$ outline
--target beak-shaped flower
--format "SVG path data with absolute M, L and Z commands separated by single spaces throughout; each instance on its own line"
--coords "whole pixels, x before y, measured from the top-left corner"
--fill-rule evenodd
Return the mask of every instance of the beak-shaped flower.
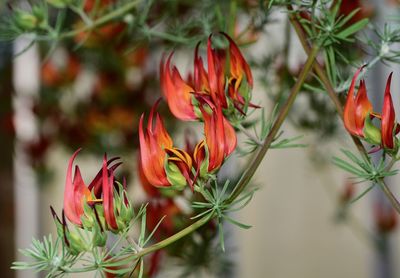
M 166 156 L 165 148 L 172 148 L 173 142 L 166 130 L 159 114 L 157 112 L 154 118 L 155 109 L 158 103 L 156 103 L 151 110 L 148 121 L 147 128 L 143 128 L 144 115 L 141 116 L 139 124 L 139 135 L 141 162 L 142 168 L 144 175 L 150 184 L 161 187 L 171 186 L 169 181 L 168 181 L 164 167 L 164 163 Z
M 194 79 L 194 88 L 197 94 L 198 93 L 210 92 L 210 87 L 208 79 L 208 75 L 207 72 L 204 67 L 203 59 L 199 56 L 198 51 L 200 44 L 201 43 L 198 43 L 195 49 L 194 60 L 194 73 L 193 71 Z
M 249 66 L 245 60 L 238 47 L 235 43 L 226 33 L 222 33 L 226 38 L 229 42 L 229 51 L 230 73 L 231 77 L 230 78 L 235 80 L 234 83 L 235 89 L 238 90 L 238 85 L 239 87 L 245 75 L 247 82 L 252 89 L 253 85 L 253 79 L 251 71 Z
M 111 230 L 117 231 L 118 227 L 115 215 L 114 202 L 114 174 L 113 170 L 108 171 L 107 164 L 107 159 L 105 155 L 103 159 L 102 176 L 103 198 L 103 206 L 105 219 L 108 227 Z
M 75 173 L 72 179 L 72 172 L 73 162 L 80 150 L 79 148 L 72 156 L 69 161 L 67 172 L 64 194 L 64 207 L 65 215 L 68 219 L 68 220 L 77 225 L 82 225 L 81 217 L 84 212 L 84 202 L 94 202 L 97 201 L 93 199 L 90 191 L 84 182 L 81 175 L 80 170 L 78 166 L 75 167 Z
M 239 111 L 241 115 L 245 115 L 248 107 L 259 108 L 250 102 L 251 94 L 251 90 L 253 86 L 253 77 L 249 66 L 245 60 L 238 47 L 227 34 L 221 33 L 229 42 L 229 49 L 213 48 L 212 33 L 209 37 L 207 43 L 207 70 L 205 69 L 203 60 L 199 55 L 199 44 L 196 46 L 194 56 L 194 68 L 193 75 L 189 74 L 188 80 L 184 81 L 176 67 L 170 65 L 172 54 L 170 54 L 165 63 L 163 59 L 160 66 L 161 86 L 171 111 L 176 117 L 182 120 L 198 120 L 201 116 L 196 98 L 200 96 L 208 99 L 216 106 L 220 106 L 224 109 L 224 113 L 235 118 L 235 110 Z
M 182 78 L 179 72 L 175 66 L 171 69 L 170 61 L 173 53 L 171 53 L 165 63 L 162 59 L 160 66 L 160 73 L 161 85 L 163 93 L 168 103 L 170 109 L 174 116 L 182 120 L 196 120 L 197 118 L 194 111 L 194 107 L 192 101 L 194 89 L 185 82 Z
M 212 103 L 208 102 L 200 107 L 203 116 L 204 122 L 204 126 L 205 142 L 207 146 L 208 151 L 209 159 L 208 171 L 211 172 L 219 168 L 222 164 L 225 158 L 231 154 L 235 148 L 237 143 L 236 135 L 234 130 L 230 123 L 227 121 L 223 115 L 221 107 L 212 105 Z M 211 114 L 205 110 L 210 107 L 211 111 Z
M 74 175 L 72 178 L 72 169 L 74 161 L 81 149 L 78 149 L 72 156 L 69 161 L 67 171 L 64 195 L 64 209 L 66 218 L 75 225 L 82 226 L 82 216 L 85 214 L 84 207 L 86 203 L 90 205 L 102 202 L 101 196 L 104 189 L 102 175 L 103 169 L 100 170 L 90 184 L 86 186 L 83 180 L 79 167 L 76 165 Z M 107 172 L 113 172 L 121 163 L 121 162 L 111 165 L 117 158 L 113 158 L 105 162 L 105 168 Z
M 227 103 L 225 93 L 225 56 L 226 56 L 224 52 L 212 48 L 212 34 L 208 37 L 207 47 L 207 51 L 208 73 L 208 78 L 211 98 L 215 105 L 222 105 L 223 108 L 227 108 Z
M 369 100 L 367 95 L 366 88 L 364 80 L 360 80 L 360 85 L 356 96 L 354 96 L 355 86 L 356 81 L 359 74 L 363 67 L 359 68 L 353 77 L 348 93 L 346 103 L 344 109 L 344 123 L 347 130 L 352 134 L 360 137 L 364 137 L 364 125 L 367 118 L 372 112 L 372 105 Z
M 391 82 L 392 76 L 392 72 L 388 77 L 385 91 L 382 111 L 381 134 L 382 140 L 382 144 L 383 148 L 387 149 L 391 149 L 395 148 L 394 136 L 396 131 L 395 128 L 397 126 L 395 116 L 395 112 L 392 100 L 390 89 Z
M 191 175 L 192 162 L 191 158 L 185 151 L 174 148 L 172 140 L 166 130 L 159 114 L 157 112 L 154 119 L 155 110 L 158 103 L 158 101 L 151 110 L 146 130 L 143 127 L 143 121 L 144 115 L 141 116 L 139 126 L 140 158 L 142 170 L 148 182 L 154 186 L 161 187 L 168 187 L 173 186 L 177 189 L 182 189 L 187 183 L 191 184 L 190 173 Z

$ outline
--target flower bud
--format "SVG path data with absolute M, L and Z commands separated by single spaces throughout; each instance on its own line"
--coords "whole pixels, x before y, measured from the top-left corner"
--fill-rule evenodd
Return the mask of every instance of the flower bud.
M 372 124 L 372 121 L 369 116 L 365 118 L 365 119 L 363 132 L 365 137 L 364 137 L 366 141 L 372 144 L 376 145 L 380 145 L 381 143 L 381 133 L 380 129 L 379 129 Z
M 107 239 L 107 234 L 104 230 L 100 223 L 98 223 L 93 227 L 92 232 L 92 245 L 95 246 L 100 247 L 104 247 L 106 243 Z
M 167 176 L 167 178 L 171 185 L 171 189 L 179 190 L 183 190 L 186 186 L 187 182 L 185 178 L 182 174 L 179 168 L 174 162 L 169 162 L 167 158 L 165 164 L 165 169 Z
M 193 156 L 194 156 L 194 160 L 196 164 L 195 166 L 197 170 L 198 176 L 199 177 L 205 177 L 208 175 L 209 161 L 209 152 L 207 146 L 206 148 L 205 140 L 203 140 L 197 144 L 195 148 Z
M 82 239 L 81 234 L 76 231 L 71 231 L 67 229 L 65 230 L 66 236 L 67 240 L 68 238 L 69 245 L 68 247 L 69 251 L 72 255 L 76 255 L 80 254 L 80 253 L 90 249 L 90 247 L 87 242 L 86 242 Z
M 36 16 L 25 11 L 20 10 L 16 10 L 15 12 L 14 19 L 15 24 L 21 29 L 25 31 L 30 31 L 34 29 L 38 26 L 38 19 Z
M 125 186 L 124 186 L 117 182 L 118 186 L 118 194 L 115 194 L 114 201 L 115 206 L 117 210 L 116 223 L 117 221 L 118 230 L 122 230 L 126 229 L 129 225 L 131 221 L 134 216 L 134 213 L 133 208 L 129 199 L 127 198 Z

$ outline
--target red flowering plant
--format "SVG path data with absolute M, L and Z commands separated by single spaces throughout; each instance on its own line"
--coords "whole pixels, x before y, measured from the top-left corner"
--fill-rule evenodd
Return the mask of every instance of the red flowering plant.
M 232 2 L 227 6 L 213 1 L 207 5 L 178 3 L 172 9 L 165 3 L 154 4 L 150 1 L 84 1 L 52 0 L 47 2 L 59 13 L 55 26 L 41 7 L 35 4 L 30 12 L 19 10 L 10 20 L 17 35 L 29 33 L 51 42 L 69 39 L 94 53 L 99 49 L 97 78 L 89 98 L 100 105 L 77 106 L 80 113 L 61 115 L 58 110 L 53 114 L 53 124 L 66 132 L 60 138 L 76 147 L 83 142 L 93 142 L 92 147 L 102 149 L 105 137 L 92 141 L 91 136 L 112 134 L 112 129 L 128 131 L 108 142 L 138 144 L 138 171 L 145 197 L 145 204 L 133 205 L 128 196 L 125 179 L 119 182 L 118 171 L 120 164 L 119 159 L 103 157 L 101 169 L 87 186 L 78 166 L 72 166 L 79 150 L 72 155 L 67 167 L 64 200 L 61 214 L 51 209 L 57 228 L 57 241 L 50 237 L 40 241 L 34 240 L 32 247 L 23 252 L 34 259 L 33 263 L 15 262 L 12 268 L 44 270 L 54 277 L 75 273 L 95 271 L 101 275 L 151 277 L 162 271 L 164 259 L 168 256 L 181 259 L 186 267 L 184 275 L 200 265 L 211 269 L 211 261 L 218 261 L 217 252 L 225 251 L 224 222 L 229 222 L 243 228 L 251 227 L 232 218 L 231 212 L 239 210 L 249 203 L 256 191 L 248 186 L 269 149 L 304 146 L 295 142 L 299 137 L 283 138 L 281 128 L 300 93 L 307 96 L 314 105 L 309 109 L 297 104 L 291 118 L 306 126 L 311 124 L 297 116 L 299 112 L 314 115 L 315 121 L 328 130 L 338 126 L 341 118 L 344 127 L 355 143 L 360 156 L 343 149 L 347 161 L 334 156 L 333 163 L 355 176 L 339 200 L 344 220 L 351 205 L 377 185 L 390 202 L 393 211 L 377 207 L 375 214 L 377 230 L 384 235 L 396 228 L 397 219 L 392 212 L 400 213 L 400 204 L 386 183 L 385 178 L 397 174 L 393 167 L 398 160 L 399 141 L 397 137 L 400 129 L 396 119 L 390 86 L 392 75 L 388 76 L 381 112 L 377 111 L 367 93 L 369 77 L 361 78 L 378 62 L 399 63 L 399 53 L 392 49 L 392 44 L 400 42 L 398 31 L 374 29 L 379 42 L 366 40 L 374 55 L 367 65 L 356 70 L 351 65 L 359 65 L 364 54 L 352 47 L 360 31 L 367 28 L 372 13 L 359 1 L 297 1 L 267 1 L 256 5 L 252 1 Z M 294 71 L 289 69 L 289 47 L 291 32 L 288 28 L 285 48 L 269 55 L 266 59 L 258 57 L 251 60 L 242 53 L 240 43 L 248 33 L 255 40 L 275 9 L 284 11 L 307 57 Z M 160 62 L 149 61 L 153 65 L 159 65 L 160 88 L 164 99 L 155 94 L 140 95 L 137 99 L 128 93 L 134 84 L 125 81 L 138 73 L 111 66 L 117 60 L 125 66 L 133 60 L 139 64 L 139 72 L 143 73 L 142 59 L 153 58 L 155 49 L 164 54 L 167 42 L 193 50 L 193 70 L 188 74 L 174 65 L 174 52 L 163 55 Z M 67 52 L 64 67 L 59 67 L 50 59 L 43 65 L 42 78 L 48 90 L 56 84 L 68 87 L 71 81 L 82 76 L 84 65 L 74 58 L 80 54 Z M 264 69 L 263 78 L 271 91 L 277 89 L 270 118 L 266 119 L 264 110 L 251 98 L 254 85 L 252 66 Z M 166 106 L 179 124 L 185 122 L 192 128 L 198 127 L 200 139 L 190 140 L 183 146 L 171 130 L 171 118 L 161 111 Z M 224 168 L 235 152 L 249 156 L 249 162 L 238 173 L 238 178 L 223 178 Z M 237 20 L 241 12 L 251 17 L 243 32 L 236 32 Z M 186 25 L 169 25 L 174 17 L 181 23 L 198 13 L 208 16 Z M 357 182 L 369 181 L 371 185 L 354 198 Z M 63 25 L 64 11 L 73 13 L 72 23 Z M 152 78 L 133 91 L 148 91 Z M 72 111 L 66 98 L 59 102 L 66 112 Z M 110 47 L 116 56 L 104 54 L 100 49 Z M 248 139 L 241 142 L 240 133 Z M 48 144 L 39 144 L 39 151 Z M 214 29 L 225 30 L 209 34 Z M 377 154 L 378 163 L 371 158 Z M 99 67 L 107 59 L 107 66 Z M 246 142 L 252 147 L 242 148 Z M 135 55 L 128 55 L 133 48 Z

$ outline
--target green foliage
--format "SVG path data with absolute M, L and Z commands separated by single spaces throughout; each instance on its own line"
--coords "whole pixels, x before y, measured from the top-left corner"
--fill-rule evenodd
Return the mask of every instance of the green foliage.
M 378 182 L 388 176 L 393 176 L 399 171 L 387 169 L 384 159 L 382 157 L 376 165 L 369 159 L 364 158 L 360 158 L 355 155 L 351 152 L 347 150 L 341 149 L 342 152 L 347 158 L 350 162 L 344 160 L 340 158 L 336 157 L 333 158 L 333 163 L 337 166 L 346 171 L 354 175 L 356 179 L 360 182 L 365 181 L 369 181 Z
M 25 270 L 32 269 L 38 272 L 46 270 L 48 273 L 45 277 L 54 277 L 61 274 L 64 268 L 75 263 L 79 258 L 79 257 L 69 254 L 64 247 L 61 246 L 62 239 L 58 238 L 54 242 L 51 235 L 47 236 L 49 237 L 44 237 L 42 241 L 33 238 L 32 241 L 31 247 L 20 251 L 23 255 L 33 260 L 33 262 L 14 262 L 11 269 L 21 270 Z
M 251 228 L 251 226 L 238 222 L 240 221 L 235 220 L 229 216 L 229 213 L 234 212 L 240 210 L 246 206 L 251 200 L 256 190 L 245 193 L 237 198 L 236 200 L 231 203 L 226 202 L 231 196 L 226 194 L 226 193 L 230 183 L 227 179 L 220 192 L 216 181 L 210 190 L 203 188 L 198 188 L 197 190 L 202 193 L 203 197 L 205 198 L 206 202 L 193 202 L 192 207 L 196 209 L 204 209 L 204 211 L 191 218 L 196 219 L 208 215 L 210 218 L 216 215 L 218 222 L 219 238 L 221 249 L 225 252 L 224 238 L 223 223 L 223 219 L 241 228 L 247 229 Z
M 238 124 L 234 126 L 242 132 L 247 135 L 247 139 L 245 142 L 248 148 L 241 149 L 239 152 L 244 155 L 251 153 L 257 150 L 261 146 L 266 139 L 270 133 L 274 123 L 276 119 L 277 105 L 271 115 L 269 119 L 266 119 L 264 109 L 261 109 L 260 126 L 258 131 L 256 125 L 257 122 L 250 123 L 244 126 Z M 283 134 L 282 130 L 274 139 L 271 145 L 270 149 L 300 148 L 306 147 L 306 144 L 298 143 L 298 140 L 304 137 L 301 135 L 290 138 L 286 138 L 280 139 Z M 253 127 L 254 135 L 249 132 L 245 127 Z

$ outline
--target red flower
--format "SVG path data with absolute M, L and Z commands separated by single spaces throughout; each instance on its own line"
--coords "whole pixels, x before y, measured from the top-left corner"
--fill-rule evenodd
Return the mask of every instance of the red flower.
M 83 207 L 85 202 L 91 202 L 100 201 L 93 199 L 90 191 L 85 184 L 83 180 L 78 166 L 75 167 L 75 174 L 72 180 L 72 170 L 73 162 L 80 150 L 79 148 L 72 156 L 69 161 L 67 172 L 65 187 L 64 196 L 64 207 L 65 215 L 68 219 L 68 220 L 77 225 L 82 225 L 81 216 L 83 215 L 84 211 Z
M 112 168 L 110 171 L 107 167 L 107 159 L 105 154 L 103 159 L 102 174 L 102 178 L 103 200 L 103 206 L 105 219 L 108 227 L 112 230 L 118 230 L 118 227 L 114 211 L 114 174 Z
M 174 116 L 182 120 L 194 120 L 198 117 L 195 115 L 194 108 L 192 101 L 194 89 L 185 82 L 182 78 L 179 72 L 175 66 L 171 69 L 170 63 L 173 53 L 171 53 L 164 65 L 164 61 L 162 59 L 160 66 L 160 77 L 161 85 L 163 92 L 165 96 L 170 109 Z
M 384 97 L 382 112 L 381 132 L 382 142 L 383 148 L 389 149 L 393 149 L 395 147 L 394 138 L 395 127 L 396 125 L 395 112 L 391 96 L 390 87 L 391 80 L 392 76 L 392 72 L 388 77 L 387 81 Z
M 367 94 L 364 80 L 360 80 L 360 85 L 356 96 L 354 97 L 355 83 L 359 74 L 363 67 L 359 68 L 353 78 L 348 92 L 347 97 L 346 103 L 344 109 L 344 124 L 347 130 L 353 135 L 364 137 L 364 131 L 363 131 L 366 118 L 372 113 L 372 105 L 369 100 Z
M 395 117 L 395 112 L 391 96 L 390 87 L 392 75 L 391 73 L 388 78 L 384 95 L 384 100 L 381 114 L 372 111 L 372 106 L 368 99 L 364 80 L 360 80 L 360 86 L 356 97 L 354 97 L 354 92 L 355 82 L 362 68 L 360 68 L 356 73 L 353 78 L 348 94 L 344 110 L 344 123 L 347 130 L 353 135 L 355 135 L 365 139 L 369 142 L 378 145 L 387 150 L 392 150 L 396 148 L 395 135 L 400 131 L 400 127 L 397 123 Z M 371 119 L 374 117 L 382 121 L 381 122 L 380 130 L 372 124 Z
M 102 202 L 101 196 L 104 186 L 102 182 L 102 170 L 100 170 L 92 181 L 87 187 L 83 180 L 78 166 L 75 167 L 75 172 L 72 179 L 72 168 L 74 160 L 81 149 L 78 149 L 72 156 L 69 161 L 67 171 L 64 195 L 64 207 L 65 215 L 69 221 L 81 227 L 82 223 L 81 217 L 84 213 L 84 204 L 86 203 L 90 204 Z M 105 166 L 103 164 L 103 172 L 105 167 L 106 170 L 112 172 L 122 163 L 117 163 L 111 166 L 109 165 L 118 158 L 114 158 L 105 162 Z
M 236 147 L 237 141 L 236 134 L 233 128 L 223 115 L 221 106 L 214 106 L 212 103 L 208 102 L 205 106 L 208 105 L 212 112 L 209 114 L 204 107 L 204 106 L 200 106 L 204 121 L 204 125 L 205 143 L 207 147 L 208 151 L 209 158 L 208 171 L 211 172 L 221 166 L 225 158 L 231 154 Z M 201 151 L 201 141 L 199 147 L 196 147 L 195 155 L 195 159 L 197 162 L 201 159 L 198 158 L 204 156 Z
M 155 186 L 171 186 L 167 178 L 164 167 L 164 162 L 166 155 L 165 148 L 171 148 L 173 143 L 165 128 L 160 116 L 157 112 L 155 121 L 154 119 L 155 107 L 157 106 L 157 102 L 151 110 L 146 129 L 144 131 L 143 127 L 144 113 L 141 117 L 139 123 L 139 136 L 141 160 L 143 172 L 149 183 Z
M 173 142 L 166 130 L 160 116 L 157 112 L 154 118 L 155 111 L 158 101 L 151 110 L 146 130 L 143 127 L 143 123 L 144 115 L 141 116 L 139 126 L 140 157 L 143 173 L 149 183 L 154 186 L 163 187 L 175 186 L 181 190 L 187 182 L 192 186 L 190 175 L 191 174 L 192 162 L 191 157 L 184 151 L 173 147 Z
M 213 102 L 217 105 L 222 105 L 223 108 L 227 108 L 227 103 L 225 93 L 225 75 L 224 77 L 225 71 L 225 53 L 212 48 L 212 41 L 211 39 L 212 35 L 210 35 L 208 39 L 207 46 L 208 75 L 208 78 L 210 90 L 209 93 Z
M 258 107 L 250 103 L 250 92 L 253 85 L 253 80 L 250 68 L 241 53 L 239 49 L 230 37 L 224 33 L 221 34 L 229 41 L 229 49 L 214 49 L 212 46 L 212 35 L 209 36 L 207 44 L 207 71 L 205 70 L 202 58 L 198 54 L 199 45 L 196 46 L 194 56 L 194 69 L 193 76 L 190 74 L 187 81 L 183 80 L 179 72 L 175 66 L 171 69 L 171 60 L 172 54 L 168 57 L 166 62 L 161 61 L 160 72 L 161 85 L 163 93 L 167 100 L 171 112 L 178 118 L 182 120 L 195 120 L 201 117 L 197 108 L 199 104 L 195 97 L 207 98 L 216 106 L 222 106 L 223 109 L 237 109 L 241 114 L 245 114 L 247 106 Z M 232 115 L 232 111 L 226 111 L 226 115 Z

